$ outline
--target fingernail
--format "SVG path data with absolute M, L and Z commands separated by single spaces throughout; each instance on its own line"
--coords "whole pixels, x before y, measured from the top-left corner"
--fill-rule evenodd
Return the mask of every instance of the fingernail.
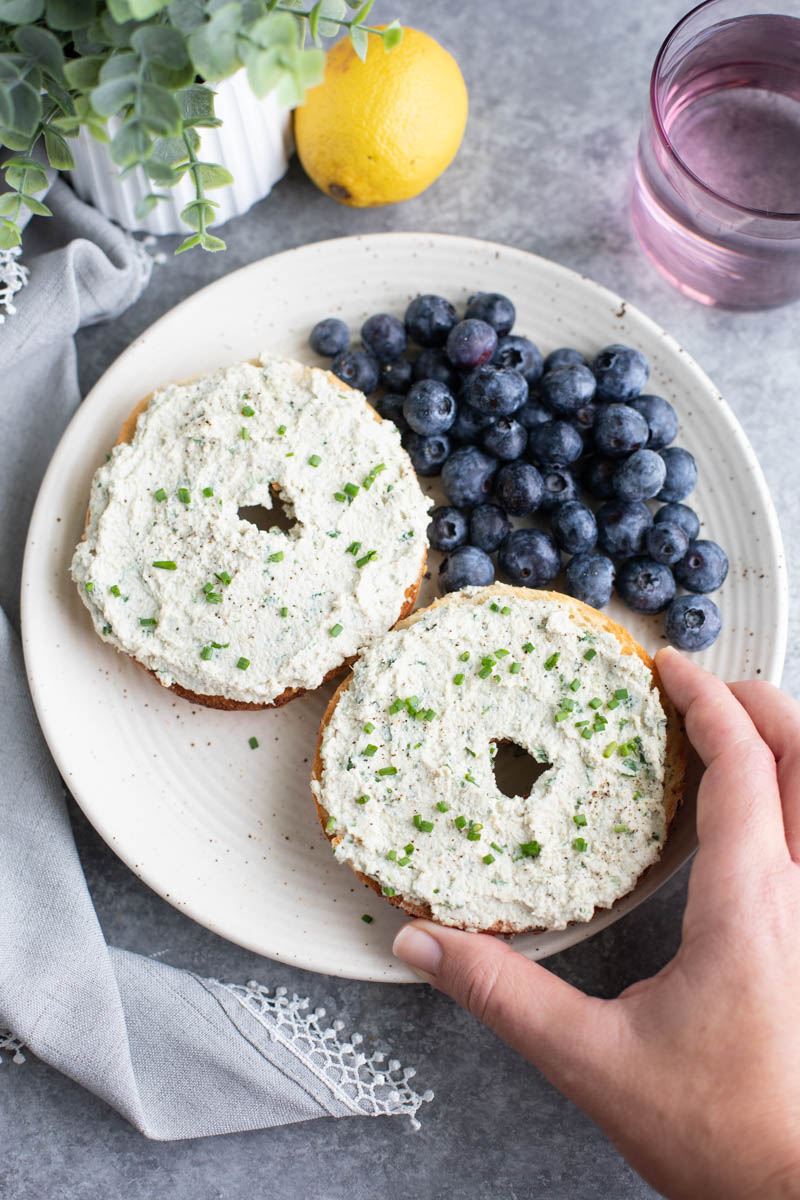
M 393 945 L 393 954 L 422 975 L 430 982 L 437 972 L 442 956 L 442 949 L 438 941 L 417 924 L 406 924 L 396 935 Z

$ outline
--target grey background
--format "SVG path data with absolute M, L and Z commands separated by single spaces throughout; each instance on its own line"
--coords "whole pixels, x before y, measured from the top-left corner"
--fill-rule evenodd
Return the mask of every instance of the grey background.
M 229 251 L 212 257 L 195 251 L 156 267 L 151 285 L 139 303 L 113 324 L 84 331 L 78 338 L 83 392 L 144 328 L 195 289 L 249 261 L 312 240 L 367 231 L 428 230 L 500 240 L 555 259 L 606 284 L 646 310 L 702 364 L 735 409 L 758 453 L 781 515 L 793 581 L 797 572 L 796 464 L 789 448 L 800 440 L 798 307 L 748 316 L 706 310 L 675 294 L 647 263 L 633 240 L 626 210 L 627 179 L 652 61 L 662 38 L 687 6 L 687 0 L 639 0 L 635 6 L 598 0 L 504 0 L 492 5 L 471 0 L 436 5 L 418 0 L 380 0 L 377 15 L 422 27 L 456 53 L 470 90 L 470 119 L 461 152 L 447 173 L 422 196 L 401 206 L 361 211 L 343 208 L 314 190 L 295 161 L 272 195 L 223 230 Z M 271 1131 L 168 1144 L 149 1143 L 96 1099 L 35 1060 L 0 1067 L 1 1195 L 9 1200 L 86 1200 L 100 1198 L 204 1200 L 281 1195 L 290 1200 L 387 1200 L 412 1195 L 425 1199 L 644 1197 L 654 1195 L 593 1126 L 525 1063 L 446 999 L 425 988 L 353 983 L 292 970 L 245 952 L 192 923 L 149 891 L 113 856 L 73 806 L 75 833 L 103 929 L 109 942 L 223 979 L 288 985 L 343 1017 L 350 1028 L 381 1034 L 404 1062 L 417 1064 L 419 1086 L 437 1091 L 437 1101 L 423 1109 L 421 1133 L 402 1120 L 328 1120 Z M 678 946 L 687 875 L 686 871 L 625 920 L 549 963 L 553 970 L 588 991 L 607 997 L 664 965 Z M 797 693 L 798 613 L 792 612 L 785 684 Z M 169 255 L 178 239 L 164 239 Z

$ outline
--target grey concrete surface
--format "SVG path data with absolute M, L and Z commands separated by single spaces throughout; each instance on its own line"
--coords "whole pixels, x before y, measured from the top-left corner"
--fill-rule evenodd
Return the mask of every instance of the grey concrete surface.
M 429 230 L 497 239 L 547 256 L 600 280 L 643 308 L 680 341 L 716 381 L 739 416 L 759 455 L 781 515 L 793 582 L 800 548 L 795 454 L 800 440 L 798 307 L 747 316 L 702 309 L 672 291 L 646 262 L 634 242 L 625 207 L 626 184 L 650 68 L 661 39 L 689 0 L 641 0 L 633 6 L 599 0 L 502 0 L 496 4 L 380 0 L 377 13 L 426 29 L 456 53 L 470 89 L 471 112 L 463 148 L 450 170 L 422 196 L 400 206 L 363 212 L 343 208 L 316 191 L 295 163 L 271 196 L 223 230 L 230 249 L 223 255 L 187 254 L 156 267 L 151 285 L 139 303 L 115 323 L 83 331 L 78 340 L 84 391 L 144 327 L 198 287 L 256 258 L 308 241 L 365 231 Z M 445 999 L 424 988 L 353 983 L 295 971 L 245 952 L 191 922 L 149 891 L 118 861 L 73 807 L 74 830 L 106 937 L 117 945 L 236 982 L 254 978 L 305 992 L 355 1027 L 390 1039 L 399 1058 L 418 1067 L 418 1082 L 437 1091 L 418 1134 L 403 1120 L 324 1120 L 284 1129 L 171 1144 L 149 1143 L 97 1100 L 35 1060 L 0 1067 L 0 1127 L 4 1151 L 0 1187 L 3 1200 L 231 1200 L 280 1196 L 292 1200 L 433 1200 L 541 1197 L 563 1200 L 643 1198 L 654 1195 L 590 1123 L 517 1056 Z M 679 944 L 686 872 L 625 920 L 549 963 L 557 973 L 595 994 L 609 996 L 663 966 Z M 785 684 L 798 695 L 798 610 L 793 606 Z

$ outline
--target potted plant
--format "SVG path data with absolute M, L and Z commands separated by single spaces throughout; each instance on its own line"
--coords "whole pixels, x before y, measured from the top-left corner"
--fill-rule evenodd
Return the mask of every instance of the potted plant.
M 48 186 L 44 162 L 59 172 L 78 169 L 77 186 L 108 212 L 115 202 L 106 184 L 109 173 L 117 175 L 127 201 L 108 214 L 137 229 L 174 204 L 173 193 L 188 192 L 174 211 L 189 232 L 177 252 L 197 246 L 209 251 L 225 249 L 225 242 L 209 232 L 210 225 L 250 206 L 285 170 L 288 114 L 323 77 L 326 40 L 347 32 L 359 57 L 365 57 L 369 35 L 380 37 L 387 52 L 400 41 L 403 32 L 396 21 L 381 30 L 367 23 L 374 0 L 359 4 L 351 0 L 163 0 L 0 0 L 0 146 L 11 152 L 1 167 L 8 190 L 0 194 L 0 250 L 19 244 L 22 209 L 47 217 L 49 210 L 38 195 Z M 271 155 L 264 174 L 224 211 L 207 193 L 233 184 L 237 166 L 251 175 L 257 156 Z M 227 137 L 215 108 L 215 91 L 225 100 Z M 94 142 L 104 143 L 106 172 L 97 169 Z M 216 137 L 214 158 L 207 150 L 210 137 Z M 129 203 L 130 188 L 135 188 L 136 204 Z

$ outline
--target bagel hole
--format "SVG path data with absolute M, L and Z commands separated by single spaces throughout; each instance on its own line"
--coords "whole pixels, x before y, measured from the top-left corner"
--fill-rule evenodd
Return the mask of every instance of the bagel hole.
M 239 507 L 237 513 L 239 519 L 254 525 L 261 531 L 267 531 L 275 528 L 285 533 L 293 532 L 298 526 L 293 507 L 289 502 L 284 500 L 275 485 L 271 485 L 272 505 L 269 509 L 262 505 L 251 505 Z
M 527 750 L 512 741 L 500 740 L 495 743 L 497 748 L 493 760 L 493 770 L 497 787 L 505 796 L 525 798 L 529 796 L 537 780 L 551 768 L 552 764 L 548 762 L 540 762 L 534 759 Z

